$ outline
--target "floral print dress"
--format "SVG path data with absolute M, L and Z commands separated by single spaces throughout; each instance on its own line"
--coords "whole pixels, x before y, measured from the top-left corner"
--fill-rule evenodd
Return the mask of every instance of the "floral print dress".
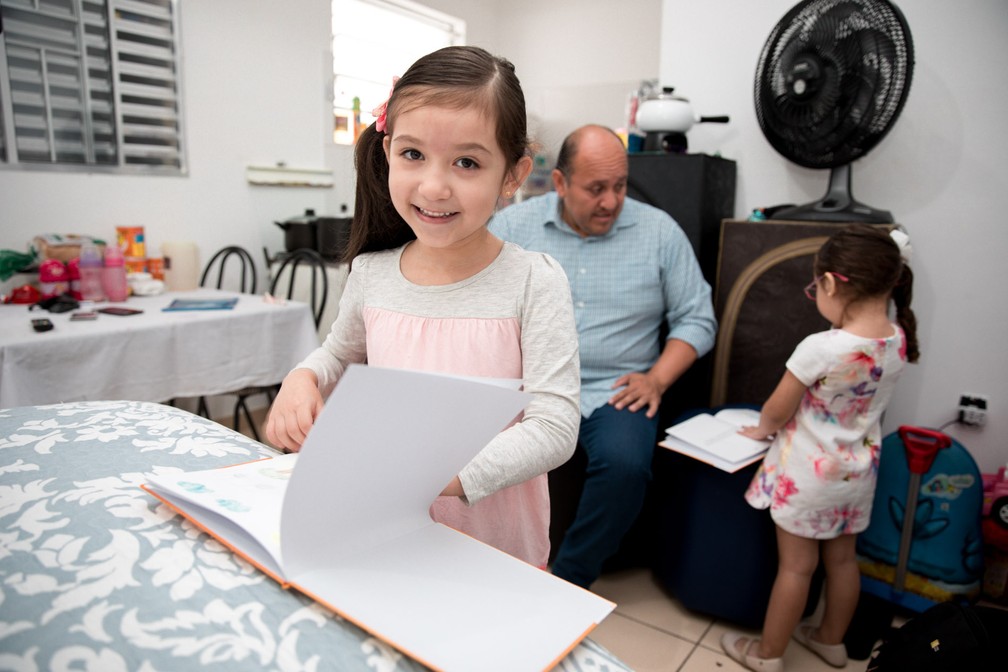
M 901 329 L 893 324 L 893 336 L 886 338 L 864 338 L 839 329 L 813 334 L 802 341 L 787 362 L 787 369 L 808 387 L 795 414 L 779 432 L 745 494 L 746 500 L 755 508 L 769 508 L 773 520 L 781 528 L 798 536 L 816 539 L 828 539 L 863 531 L 869 523 L 877 476 L 881 439 L 880 419 L 906 362 L 905 339 Z

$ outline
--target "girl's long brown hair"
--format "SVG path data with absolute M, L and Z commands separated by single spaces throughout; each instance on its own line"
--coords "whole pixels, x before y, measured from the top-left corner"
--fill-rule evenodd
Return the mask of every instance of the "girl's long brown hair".
M 846 227 L 831 236 L 815 255 L 814 272 L 817 277 L 827 272 L 840 274 L 848 278 L 848 282 L 840 283 L 837 289 L 853 301 L 868 297 L 891 296 L 896 309 L 896 321 L 905 333 L 907 361 L 916 362 L 919 357 L 916 316 L 910 307 L 912 299 L 913 274 L 911 268 L 901 257 L 900 250 L 885 227 L 862 224 L 854 224 Z

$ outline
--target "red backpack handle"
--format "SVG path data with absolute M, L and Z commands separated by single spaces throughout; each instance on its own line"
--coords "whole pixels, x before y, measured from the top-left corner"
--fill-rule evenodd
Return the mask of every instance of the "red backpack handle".
M 939 449 L 948 448 L 951 444 L 951 439 L 946 435 L 938 431 L 924 428 L 908 426 L 899 426 L 898 433 L 905 446 L 908 466 L 911 473 L 922 474 L 929 470 Z

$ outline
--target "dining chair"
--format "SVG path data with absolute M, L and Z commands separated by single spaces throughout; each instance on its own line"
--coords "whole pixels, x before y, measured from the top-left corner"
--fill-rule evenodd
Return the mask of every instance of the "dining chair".
M 270 292 L 274 297 L 292 299 L 297 289 L 308 283 L 309 289 L 307 302 L 311 308 L 316 328 L 318 328 L 327 301 L 329 284 L 326 262 L 319 252 L 305 247 L 288 253 L 278 260 L 281 264 L 273 276 Z M 303 267 L 304 271 L 299 275 L 298 267 Z
M 233 289 L 242 293 L 255 294 L 257 289 L 257 277 L 255 265 L 251 253 L 239 246 L 226 246 L 215 253 L 204 268 L 199 284 L 202 287 L 214 286 L 218 289 Z M 240 273 L 240 281 L 235 285 L 225 281 L 225 271 L 232 267 L 236 268 Z M 216 267 L 217 277 L 215 285 L 208 285 L 208 280 Z M 229 281 L 233 276 L 229 273 L 228 277 Z M 227 263 L 233 259 L 232 266 Z
M 257 276 L 255 264 L 251 255 L 246 249 L 240 246 L 230 245 L 222 248 L 215 253 L 207 263 L 201 275 L 199 283 L 200 287 L 212 287 L 218 289 L 224 289 L 251 294 L 255 294 L 257 290 Z M 197 404 L 197 414 L 210 419 L 210 414 L 205 396 L 199 396 Z M 241 394 L 242 390 L 225 394 Z M 212 280 L 216 270 L 216 281 Z M 237 420 L 237 409 L 235 415 Z
M 271 282 L 270 291 L 271 295 L 277 298 L 292 299 L 297 292 L 297 299 L 302 300 L 301 288 L 307 286 L 307 302 L 311 310 L 316 329 L 318 329 L 328 296 L 329 280 L 325 259 L 317 251 L 307 248 L 301 248 L 275 257 L 272 261 L 280 264 Z M 257 394 L 265 394 L 271 404 L 280 385 L 250 387 L 237 392 L 237 400 L 234 408 L 233 427 L 238 430 L 240 415 L 244 417 L 255 439 L 259 441 L 259 434 L 253 422 L 246 400 Z

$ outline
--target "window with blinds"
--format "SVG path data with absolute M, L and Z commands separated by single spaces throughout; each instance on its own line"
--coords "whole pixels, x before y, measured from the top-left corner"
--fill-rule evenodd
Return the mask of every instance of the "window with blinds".
M 11 167 L 77 167 L 175 174 L 185 171 L 180 77 L 177 0 L 0 0 L 0 160 Z

